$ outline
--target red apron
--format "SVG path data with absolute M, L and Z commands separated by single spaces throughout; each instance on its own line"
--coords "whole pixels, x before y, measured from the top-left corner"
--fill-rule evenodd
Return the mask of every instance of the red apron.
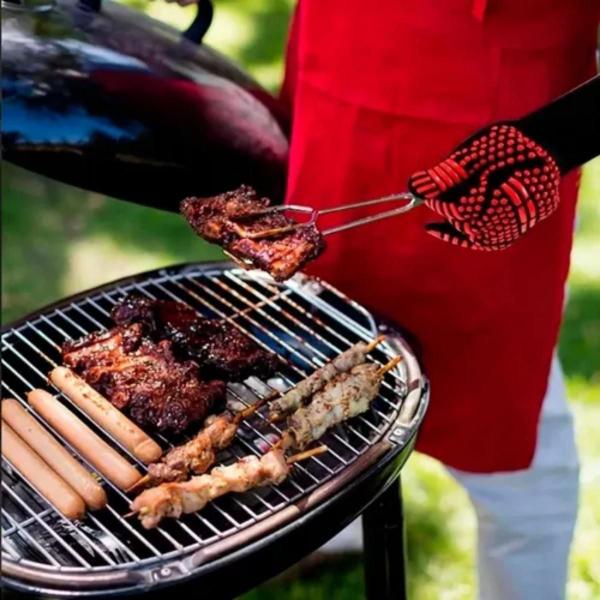
M 300 0 L 290 38 L 284 94 L 294 107 L 288 201 L 325 207 L 406 190 L 407 176 L 442 159 L 462 139 L 489 122 L 523 115 L 593 75 L 599 2 L 592 0 L 402 0 L 381 0 L 373 4 L 361 0 Z M 560 210 L 510 249 L 493 254 L 460 249 L 427 236 L 422 226 L 439 218 L 423 206 L 409 215 L 328 237 L 329 248 L 310 270 L 358 300 L 384 314 L 412 332 L 420 342 L 425 368 L 431 380 L 431 404 L 417 448 L 456 468 L 478 473 L 526 468 L 533 458 L 540 410 L 559 327 L 572 238 L 577 182 L 575 174 L 564 179 Z M 364 213 L 344 214 L 344 221 Z

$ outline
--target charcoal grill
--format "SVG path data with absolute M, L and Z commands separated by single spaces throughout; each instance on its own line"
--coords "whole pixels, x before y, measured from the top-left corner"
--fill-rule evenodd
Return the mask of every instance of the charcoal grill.
M 35 386 L 51 390 L 106 440 L 142 469 L 143 465 L 87 418 L 76 406 L 50 386 L 45 376 L 60 359 L 59 347 L 62 342 L 110 325 L 110 309 L 122 295 L 133 292 L 157 298 L 185 301 L 207 317 L 226 319 L 282 358 L 280 371 L 266 382 L 254 378 L 228 386 L 228 403 L 246 406 L 275 389 L 285 389 L 352 344 L 385 332 L 387 340 L 369 355 L 382 364 L 399 352 L 404 357 L 398 368 L 387 374 L 379 395 L 368 412 L 336 428 L 323 437 L 329 451 L 295 466 L 292 476 L 281 485 L 221 498 L 200 512 L 175 520 L 166 520 L 155 530 L 145 531 L 136 520 L 124 518 L 130 498 L 106 480 L 102 480 L 110 502 L 104 510 L 89 513 L 82 522 L 70 523 L 45 502 L 6 460 L 2 459 L 2 583 L 13 590 L 54 597 L 130 594 L 162 594 L 168 585 L 189 586 L 197 596 L 231 598 L 277 573 L 325 542 L 365 510 L 366 585 L 369 598 L 402 598 L 404 587 L 401 506 L 396 486 L 400 470 L 411 451 L 428 402 L 428 386 L 417 360 L 404 338 L 394 329 L 324 282 L 300 274 L 284 284 L 276 284 L 267 276 L 234 268 L 228 262 L 170 267 L 114 282 L 54 304 L 2 330 L 3 397 L 14 397 L 26 406 L 25 394 Z M 257 415 L 243 423 L 235 443 L 219 457 L 224 462 L 255 452 L 278 427 L 268 424 L 264 407 Z M 34 416 L 85 464 L 85 460 L 38 415 Z M 154 436 L 166 448 L 181 440 Z

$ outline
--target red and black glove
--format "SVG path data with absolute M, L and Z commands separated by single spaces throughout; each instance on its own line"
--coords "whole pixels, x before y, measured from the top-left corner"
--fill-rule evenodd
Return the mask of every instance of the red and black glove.
M 506 248 L 540 221 L 551 215 L 559 205 L 560 170 L 554 158 L 541 146 L 510 124 L 497 124 L 483 130 L 458 147 L 447 159 L 429 169 L 415 173 L 409 180 L 409 187 L 413 193 L 425 199 L 428 207 L 444 218 L 446 222 L 429 224 L 425 227 L 431 235 L 460 246 L 481 250 L 497 250 Z
M 426 226 L 428 232 L 436 237 L 460 246 L 481 250 L 497 250 L 506 248 L 538 223 L 551 215 L 558 208 L 560 176 L 600 154 L 600 76 L 596 76 L 544 107 L 515 122 L 494 124 L 480 131 L 459 146 L 447 159 L 432 167 L 414 174 L 409 178 L 409 188 L 415 194 L 425 199 L 427 206 L 445 219 L 444 223 L 434 223 Z

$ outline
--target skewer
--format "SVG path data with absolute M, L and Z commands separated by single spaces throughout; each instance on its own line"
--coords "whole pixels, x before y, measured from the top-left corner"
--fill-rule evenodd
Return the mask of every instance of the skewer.
M 268 402 L 274 399 L 278 395 L 277 392 L 272 392 L 272 393 L 260 399 L 256 402 L 243 409 L 235 414 L 233 418 L 232 422 L 237 425 L 243 420 L 247 418 L 255 413 L 263 406 Z
M 385 340 L 386 336 L 384 335 L 380 335 L 375 338 L 368 344 L 367 343 L 366 349 L 367 353 L 372 351 L 375 347 L 383 341 Z
M 232 419 L 232 425 L 238 426 L 240 422 L 249 417 L 257 411 L 277 394 L 273 393 L 258 400 L 258 401 L 235 414 Z M 143 487 L 152 480 L 150 474 L 146 474 L 136 482 L 136 483 L 126 490 L 126 493 L 134 492 Z M 201 430 L 196 436 L 203 431 Z M 168 456 L 168 452 L 165 456 Z
M 286 458 L 286 464 L 290 465 L 290 466 L 296 463 L 324 453 L 329 449 L 326 445 L 319 445 L 319 446 L 297 453 Z M 124 518 L 130 518 L 138 514 L 143 515 L 147 513 L 147 509 L 143 508 L 139 511 L 131 511 L 123 515 Z M 282 437 L 277 444 L 276 443 L 270 451 L 275 449 L 284 442 L 284 437 Z
M 380 377 L 384 375 L 385 373 L 389 371 L 402 361 L 402 356 L 396 356 L 389 361 L 384 365 L 377 371 L 377 375 Z
M 266 420 L 268 424 L 273 424 L 285 419 L 288 414 L 302 406 L 303 401 L 309 398 L 330 381 L 341 373 L 347 371 L 366 360 L 366 355 L 385 339 L 385 335 L 379 335 L 367 344 L 361 341 L 355 344 L 329 361 L 291 388 L 280 394 L 279 399 L 271 406 L 270 413 Z
M 324 444 L 314 448 L 301 452 L 292 455 L 286 459 L 286 464 L 291 465 L 295 463 L 321 454 L 327 451 L 328 447 Z

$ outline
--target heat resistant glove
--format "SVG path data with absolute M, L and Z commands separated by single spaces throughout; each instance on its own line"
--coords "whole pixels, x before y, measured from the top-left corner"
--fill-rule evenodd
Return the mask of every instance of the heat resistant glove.
M 600 76 L 596 76 L 545 106 L 515 122 L 499 123 L 486 127 L 461 144 L 442 162 L 430 168 L 416 173 L 409 178 L 409 188 L 416 195 L 424 198 L 428 207 L 444 218 L 445 222 L 428 224 L 426 230 L 434 236 L 462 247 L 484 250 L 497 250 L 506 248 L 538 223 L 551 215 L 558 208 L 560 176 L 600 154 Z
M 551 215 L 559 205 L 560 170 L 555 160 L 547 151 L 512 125 L 497 124 L 481 131 L 460 146 L 444 161 L 426 170 L 415 173 L 409 180 L 409 187 L 413 193 L 425 199 L 427 206 L 445 219 L 444 223 L 433 223 L 426 226 L 428 233 L 443 240 L 465 247 L 481 250 L 499 250 L 507 247 L 537 223 Z

